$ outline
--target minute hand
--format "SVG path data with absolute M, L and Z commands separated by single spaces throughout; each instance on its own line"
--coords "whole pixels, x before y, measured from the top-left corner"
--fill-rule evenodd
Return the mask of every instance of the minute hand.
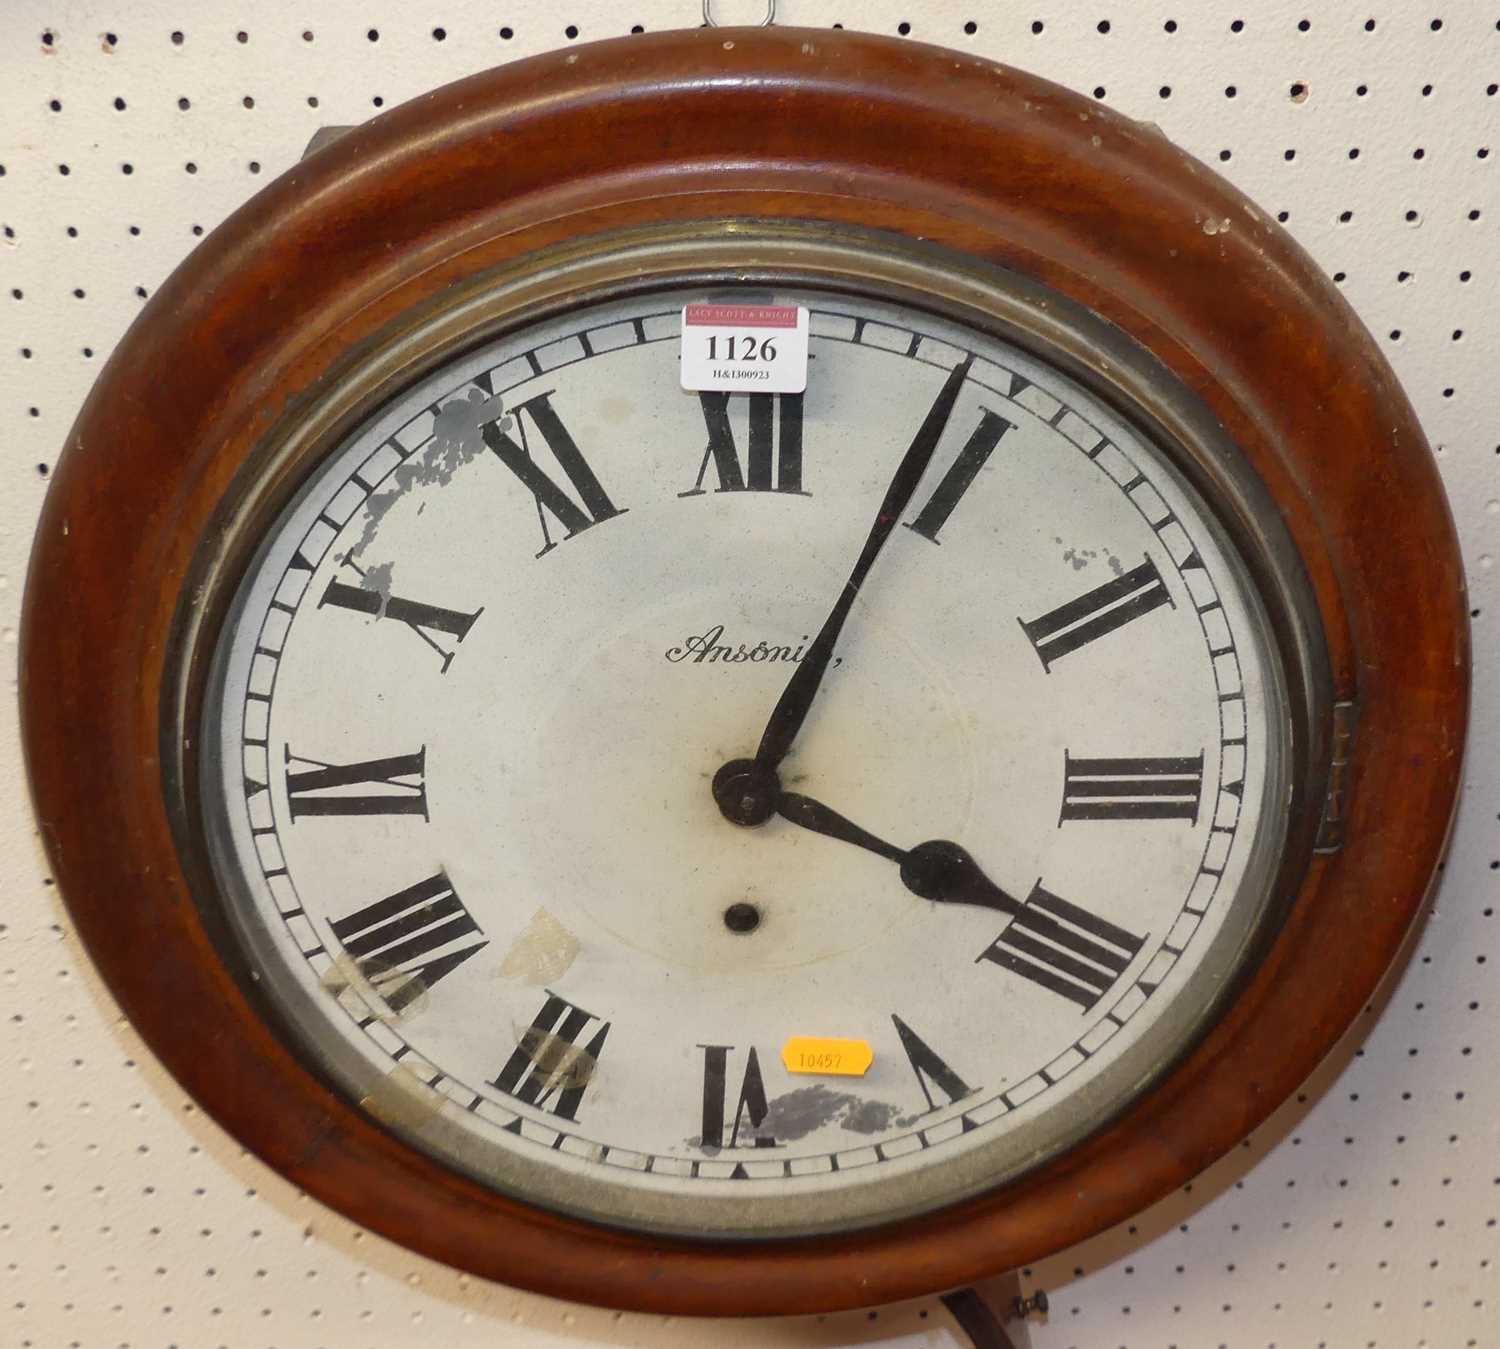
M 906 452 L 890 484 L 865 544 L 844 588 L 807 653 L 795 671 L 772 712 L 754 760 L 765 768 L 775 769 L 786 756 L 805 719 L 827 669 L 842 628 L 863 583 L 879 553 L 911 499 L 932 458 L 974 359 L 971 354 L 953 369 Z

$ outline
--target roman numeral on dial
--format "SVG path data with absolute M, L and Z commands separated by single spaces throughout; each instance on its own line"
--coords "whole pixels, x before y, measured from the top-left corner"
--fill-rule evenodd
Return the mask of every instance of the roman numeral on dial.
M 534 496 L 545 545 L 535 556 L 543 556 L 557 545 L 546 522 L 549 512 L 571 538 L 596 524 L 626 512 L 615 507 L 550 402 L 551 389 L 514 406 L 514 425 L 520 437 L 519 444 L 501 429 L 498 420 L 485 421 L 480 432 L 485 443 Z M 550 477 L 533 459 L 526 429 L 528 417 L 551 452 L 577 499 Z
M 776 395 L 757 393 L 736 396 L 748 402 L 748 459 L 743 469 L 730 420 L 730 393 L 719 391 L 701 391 L 698 398 L 709 438 L 693 489 L 678 493 L 679 498 L 704 494 L 703 484 L 710 462 L 714 466 L 719 484 L 716 491 L 773 491 L 805 495 L 802 486 L 803 446 L 803 394 Z
M 332 924 L 334 935 L 393 1011 L 400 1013 L 424 992 L 489 944 L 442 871 L 435 875 L 366 906 Z M 455 944 L 474 933 L 480 939 L 461 945 Z
M 998 414 L 984 408 L 981 420 L 940 481 L 933 494 L 914 520 L 906 526 L 934 543 L 939 543 L 938 534 L 1006 432 L 1014 429 L 1014 425 Z
M 343 765 L 323 762 L 294 753 L 288 745 L 285 750 L 287 801 L 293 822 L 305 816 L 419 815 L 429 817 L 425 791 L 425 746 L 415 753 Z M 307 765 L 294 770 L 292 764 Z
M 1204 756 L 1148 758 L 1072 758 L 1065 749 L 1064 791 L 1059 823 L 1071 820 L 1134 820 L 1181 819 L 1196 823 L 1203 783 Z
M 1020 624 L 1048 672 L 1058 659 L 1112 632 L 1164 604 L 1174 604 L 1153 562 L 1148 557 L 1142 564 L 1040 617 Z
M 456 653 L 447 649 L 434 638 L 433 633 L 447 634 L 460 643 L 483 612 L 483 607 L 473 613 L 464 613 L 408 599 L 377 589 L 371 584 L 352 586 L 334 578 L 330 579 L 317 607 L 332 606 L 405 624 L 442 658 L 441 671 L 445 674 Z M 345 563 L 364 580 L 370 574 L 346 558 Z
M 1002 934 L 975 960 L 987 960 L 1073 1002 L 1088 1012 L 1125 970 L 1146 940 L 1047 891 L 1037 882 L 1023 907 Z
M 973 1089 L 928 1045 L 898 1016 L 893 1013 L 891 1019 L 930 1110 L 938 1109 L 929 1082 L 947 1096 L 950 1104 L 973 1093 Z
M 596 1017 L 548 990 L 545 1002 L 491 1085 L 517 1099 L 571 1121 L 576 1121 L 578 1108 L 595 1073 L 611 1024 L 603 1022 L 584 1046 L 577 1041 Z
M 735 1046 L 699 1044 L 705 1055 L 702 1102 L 702 1126 L 699 1146 L 707 1150 L 741 1147 L 769 1148 L 777 1146 L 776 1138 L 760 1132 L 769 1108 L 757 1052 L 753 1046 L 749 1049 L 727 1140 L 725 1136 L 729 1057 Z M 746 1138 L 745 1144 L 739 1141 L 743 1128 Z

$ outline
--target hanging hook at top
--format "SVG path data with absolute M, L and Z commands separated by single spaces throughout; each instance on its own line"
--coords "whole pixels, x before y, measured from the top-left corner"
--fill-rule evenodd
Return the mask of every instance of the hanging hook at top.
M 703 19 L 706 26 L 713 27 L 721 26 L 713 15 L 714 0 L 703 0 Z M 766 0 L 766 13 L 757 26 L 763 27 L 772 25 L 775 21 L 776 15 L 776 0 Z

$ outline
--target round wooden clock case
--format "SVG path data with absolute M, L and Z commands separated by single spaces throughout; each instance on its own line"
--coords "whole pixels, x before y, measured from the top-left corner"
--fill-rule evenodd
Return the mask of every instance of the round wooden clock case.
M 793 1313 L 878 1303 L 968 1283 L 1082 1239 L 1156 1201 L 1226 1151 L 1288 1098 L 1366 1006 L 1422 907 L 1452 818 L 1467 708 L 1467 627 L 1458 550 L 1431 455 L 1392 374 L 1343 300 L 1290 238 L 1235 190 L 1146 127 L 1035 77 L 952 52 L 855 34 L 773 29 L 691 31 L 625 39 L 537 57 L 445 87 L 352 131 L 261 192 L 204 242 L 153 298 L 98 381 L 61 457 L 39 528 L 26 600 L 21 672 L 26 754 L 43 836 L 78 930 L 125 1012 L 172 1073 L 235 1137 L 307 1192 L 374 1230 L 449 1264 L 555 1296 L 681 1314 Z M 586 1221 L 448 1166 L 360 1108 L 303 1052 L 248 967 L 201 840 L 198 746 L 213 643 L 262 529 L 358 418 L 420 377 L 434 356 L 493 335 L 500 320 L 640 288 L 780 279 L 854 287 L 950 315 L 994 292 L 993 329 L 1018 332 L 1058 367 L 1129 393 L 1130 412 L 1182 438 L 1231 446 L 1223 460 L 1199 464 L 1206 492 L 1236 503 L 1249 551 L 1278 569 L 1295 760 L 1273 904 L 1228 992 L 1172 1060 L 1068 1146 L 961 1200 L 824 1235 L 706 1235 Z M 484 316 L 485 295 L 502 293 L 509 308 Z

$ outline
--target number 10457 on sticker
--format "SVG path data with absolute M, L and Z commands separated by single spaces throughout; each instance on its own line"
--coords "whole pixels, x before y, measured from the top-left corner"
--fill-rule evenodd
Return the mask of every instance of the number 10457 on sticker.
M 686 390 L 800 393 L 806 389 L 808 354 L 808 310 L 802 306 L 790 306 L 695 303 L 685 305 L 682 312 L 681 384 Z

